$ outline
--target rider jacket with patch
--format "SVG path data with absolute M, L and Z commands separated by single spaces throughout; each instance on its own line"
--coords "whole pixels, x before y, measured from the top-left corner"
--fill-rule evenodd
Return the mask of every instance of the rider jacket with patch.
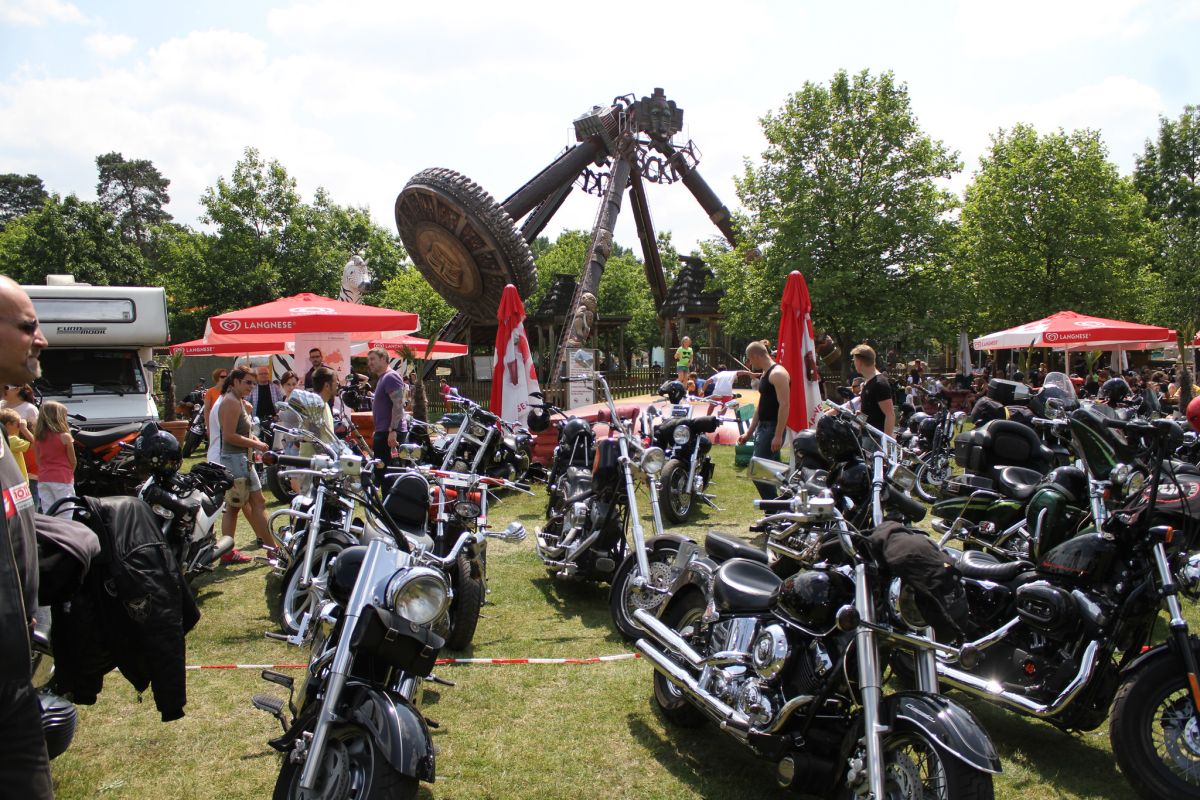
M 29 630 L 30 619 L 37 605 L 38 582 L 37 559 L 32 496 L 6 441 L 0 436 L 0 489 L 3 493 L 3 504 L 0 510 L 5 516 L 0 537 L 0 681 L 29 681 L 31 674 Z
M 103 685 L 103 676 L 116 666 L 139 693 L 152 686 L 156 705 L 164 722 L 182 717 L 186 700 L 185 671 L 185 636 L 201 616 L 180 568 L 162 538 L 153 512 L 145 502 L 133 497 L 85 498 L 89 511 L 84 521 L 99 535 L 101 550 L 79 592 L 70 601 L 53 606 L 52 643 L 55 655 L 56 680 L 62 691 L 71 693 L 76 703 L 93 704 Z

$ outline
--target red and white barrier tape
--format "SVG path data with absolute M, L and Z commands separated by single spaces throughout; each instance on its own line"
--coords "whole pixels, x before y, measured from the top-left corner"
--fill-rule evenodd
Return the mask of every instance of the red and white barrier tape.
M 519 665 L 528 664 L 533 665 L 592 664 L 637 659 L 642 657 L 637 653 L 626 653 L 585 658 L 450 658 L 437 660 L 437 666 L 466 665 Z M 222 664 L 220 665 L 187 665 L 186 670 L 225 670 L 248 669 L 306 669 L 308 664 Z

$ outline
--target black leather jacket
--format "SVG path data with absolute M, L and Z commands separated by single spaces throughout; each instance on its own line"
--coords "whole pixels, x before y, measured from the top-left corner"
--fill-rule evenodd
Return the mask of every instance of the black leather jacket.
M 34 510 L 32 496 L 28 494 L 28 486 L 4 437 L 0 435 L 0 487 L 3 491 L 3 507 L 0 511 L 4 516 L 0 540 L 0 680 L 29 682 L 31 675 L 30 641 L 29 636 L 31 617 L 37 605 L 38 583 L 38 563 L 33 516 Z

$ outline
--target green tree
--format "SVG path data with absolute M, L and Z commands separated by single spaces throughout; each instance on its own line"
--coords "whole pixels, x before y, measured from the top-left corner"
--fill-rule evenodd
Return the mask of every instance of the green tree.
M 1144 201 L 1128 179 L 1120 177 L 1097 133 L 1086 129 L 1040 136 L 1032 127 L 1020 125 L 993 135 L 991 147 L 966 193 L 960 228 L 960 284 L 970 288 L 981 329 L 1004 328 L 1066 309 L 1109 317 L 1137 316 L 1149 279 L 1147 267 L 1152 229 L 1144 214 Z
M 78 281 L 101 285 L 140 285 L 151 279 L 152 273 L 140 251 L 116 232 L 114 218 L 96 203 L 81 200 L 74 195 L 61 199 L 52 194 L 39 208 L 11 221 L 0 234 L 0 271 L 22 283 L 42 284 L 48 274 L 73 274 Z
M 920 341 L 945 324 L 943 314 L 928 312 L 929 296 L 946 280 L 955 196 L 937 183 L 962 168 L 956 153 L 922 131 L 911 109 L 907 88 L 888 71 L 874 77 L 867 70 L 852 76 L 842 70 L 827 85 L 808 83 L 760 121 L 768 144 L 758 165 L 748 163 L 737 185 L 740 198 L 750 214 L 748 233 L 763 247 L 764 259 L 724 273 L 723 311 L 732 318 L 758 319 L 753 336 L 773 335 L 778 321 L 778 304 L 788 271 L 798 269 L 805 275 L 812 295 L 815 325 L 829 333 L 846 352 L 858 341 Z M 745 280 L 734 288 L 731 280 Z
M 121 234 L 127 239 L 136 243 L 146 253 L 152 227 L 171 221 L 171 216 L 163 207 L 170 202 L 168 190 L 170 183 L 153 164 L 150 160 L 140 159 L 126 160 L 121 153 L 111 152 L 96 157 L 96 164 L 98 172 L 97 194 L 99 206 L 114 216 Z
M 42 181 L 37 175 L 31 174 L 22 175 L 11 173 L 0 175 L 0 231 L 11 220 L 29 213 L 40 207 L 48 197 Z
M 431 337 L 454 315 L 455 309 L 441 297 L 425 279 L 415 267 L 410 265 L 399 268 L 397 272 L 383 284 L 379 306 L 416 313 L 420 319 L 422 333 L 426 338 Z
M 383 287 L 408 264 L 406 253 L 398 234 L 375 223 L 367 208 L 337 205 L 325 189 L 319 188 L 315 195 L 314 206 L 326 248 L 333 254 L 341 254 L 342 266 L 352 255 L 359 254 L 366 260 L 372 274 L 372 289 L 363 297 L 363 302 L 380 306 L 383 296 Z

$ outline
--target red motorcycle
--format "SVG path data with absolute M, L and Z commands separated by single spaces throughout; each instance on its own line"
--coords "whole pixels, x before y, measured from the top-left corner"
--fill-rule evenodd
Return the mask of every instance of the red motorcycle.
M 134 495 L 138 492 L 139 475 L 135 467 L 133 455 L 133 445 L 144 424 L 135 422 L 96 431 L 83 430 L 73 423 L 70 426 L 76 458 L 75 481 L 75 495 L 82 496 Z M 77 422 L 86 422 L 86 418 L 72 413 L 69 418 Z

